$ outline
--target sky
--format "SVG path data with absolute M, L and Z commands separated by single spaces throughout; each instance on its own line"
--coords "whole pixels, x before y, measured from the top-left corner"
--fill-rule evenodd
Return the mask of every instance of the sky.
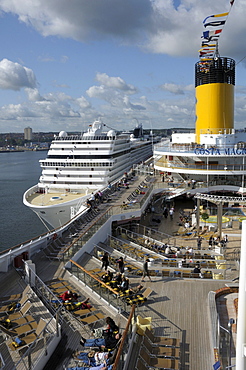
M 246 128 L 246 44 L 245 40 L 246 28 L 245 16 L 246 12 L 246 0 L 235 0 L 232 7 L 229 0 L 56 0 L 0 0 L 0 133 L 23 132 L 25 127 L 31 127 L 34 132 L 85 131 L 94 120 L 99 119 L 111 128 L 118 130 L 127 130 L 135 127 L 137 123 L 142 123 L 144 128 L 170 128 L 174 127 L 195 128 L 195 103 L 194 70 L 195 64 L 198 60 L 204 28 L 203 21 L 207 16 L 230 11 L 219 39 L 219 54 L 236 60 L 235 116 L 235 128 Z

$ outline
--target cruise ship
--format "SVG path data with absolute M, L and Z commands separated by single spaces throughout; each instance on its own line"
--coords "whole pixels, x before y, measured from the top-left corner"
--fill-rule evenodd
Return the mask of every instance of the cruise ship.
M 95 121 L 86 132 L 80 135 L 68 135 L 65 131 L 61 131 L 58 136 L 55 136 L 52 142 L 46 159 L 40 161 L 42 172 L 39 183 L 26 191 L 23 197 L 24 204 L 34 211 L 45 223 L 55 228 L 60 226 L 66 223 L 76 215 L 87 209 L 86 201 L 93 193 L 105 188 L 111 184 L 112 186 L 131 169 L 133 165 L 143 162 L 153 155 L 153 143 L 150 136 L 144 138 L 142 125 L 138 124 L 132 133 L 118 133 L 112 129 L 108 129 L 105 124 L 99 121 Z
M 161 144 L 154 152 L 155 158 L 155 169 L 164 174 L 172 176 L 179 176 L 180 181 L 186 182 L 190 185 L 190 192 L 197 192 L 197 189 L 192 190 L 192 187 L 197 188 L 197 184 L 202 188 L 201 192 L 232 194 L 238 194 L 243 195 L 245 184 L 245 179 L 246 133 L 245 129 L 237 131 L 234 127 L 234 97 L 235 75 L 235 60 L 225 57 L 220 57 L 218 53 L 212 59 L 201 59 L 195 66 L 196 115 L 196 119 L 195 130 L 190 133 L 173 133 L 170 139 Z

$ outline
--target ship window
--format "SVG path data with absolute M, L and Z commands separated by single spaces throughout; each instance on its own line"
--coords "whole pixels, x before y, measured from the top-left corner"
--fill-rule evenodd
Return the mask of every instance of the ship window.
M 205 162 L 201 161 L 195 161 L 195 165 L 205 165 Z
M 95 150 L 98 150 L 98 148 L 95 148 Z
M 89 185 L 92 185 L 92 182 L 89 182 Z
M 89 175 L 90 178 L 92 178 L 92 175 Z
M 61 148 L 61 150 L 64 150 L 64 148 Z
M 56 171 L 58 171 L 58 168 L 56 168 Z
M 91 168 L 91 171 L 94 171 L 94 168 Z
M 45 214 L 45 211 L 40 211 L 41 214 Z

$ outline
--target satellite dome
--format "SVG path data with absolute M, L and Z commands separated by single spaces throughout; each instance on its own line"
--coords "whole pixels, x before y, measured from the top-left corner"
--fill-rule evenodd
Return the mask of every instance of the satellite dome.
M 59 137 L 67 137 L 67 133 L 65 131 L 61 131 L 59 134 Z
M 114 130 L 109 130 L 107 133 L 108 138 L 109 137 L 112 137 L 116 135 Z

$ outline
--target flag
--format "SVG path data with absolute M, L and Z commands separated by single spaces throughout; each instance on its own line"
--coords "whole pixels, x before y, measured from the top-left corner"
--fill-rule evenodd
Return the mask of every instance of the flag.
M 204 47 L 198 50 L 199 52 L 202 51 L 210 51 L 216 49 L 214 48 L 206 48 Z
M 207 41 L 202 41 L 201 47 L 206 47 L 204 46 L 211 47 L 216 47 L 216 44 L 209 44 L 209 42 Z
M 201 52 L 199 56 L 202 57 L 203 55 L 207 57 L 208 56 L 213 56 L 213 53 L 209 52 Z
M 211 31 L 207 31 L 203 32 L 203 34 L 202 38 L 204 38 L 208 40 L 210 40 L 210 38 L 221 33 L 222 31 L 222 29 L 218 29 L 220 30 Z M 216 37 L 218 37 L 217 35 Z
M 218 39 L 220 35 L 216 35 L 209 37 L 208 41 L 210 42 L 213 41 L 218 41 Z
M 223 13 L 215 15 L 211 15 L 207 17 L 203 20 L 203 23 L 205 23 L 208 18 L 213 17 L 223 17 L 228 15 L 230 13 L 228 12 L 224 13 Z
M 211 26 L 215 27 L 224 25 L 226 21 L 224 20 L 220 21 L 215 21 L 209 22 L 204 24 L 204 27 Z

